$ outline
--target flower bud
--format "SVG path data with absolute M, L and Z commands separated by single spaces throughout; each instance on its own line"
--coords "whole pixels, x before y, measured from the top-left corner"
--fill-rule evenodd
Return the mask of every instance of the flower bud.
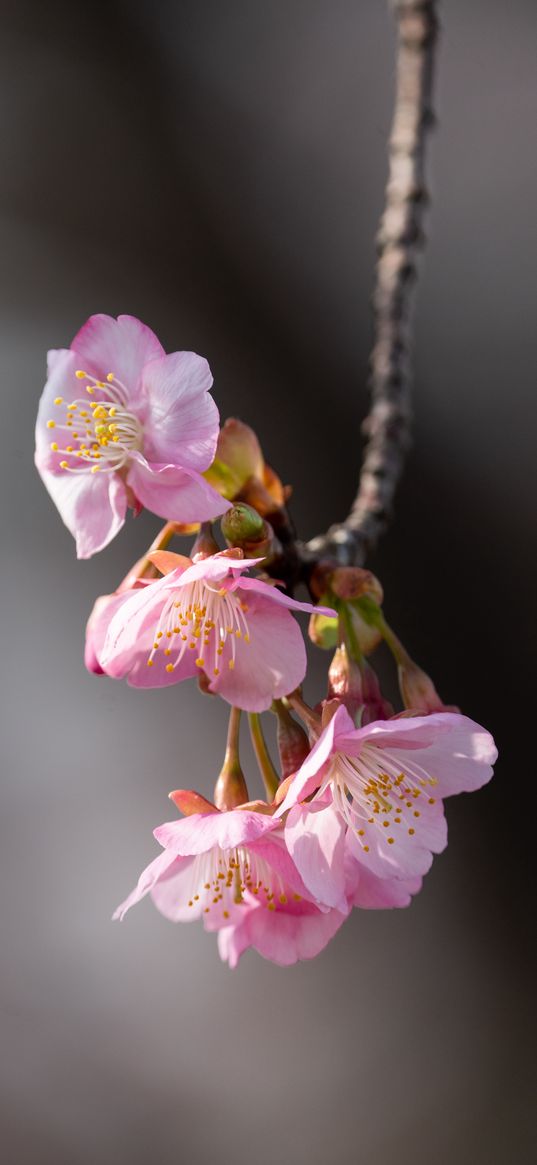
M 361 723 L 365 725 L 374 721 L 388 719 L 394 715 L 394 709 L 390 702 L 383 697 L 377 675 L 371 666 L 364 659 L 362 676 L 364 692 L 364 708 Z
M 338 646 L 332 659 L 328 673 L 328 699 L 336 699 L 343 703 L 353 718 L 359 709 L 364 705 L 364 696 L 361 671 L 358 663 L 351 659 L 344 643 Z
M 402 697 L 405 708 L 424 713 L 454 711 L 458 713 L 459 709 L 453 706 L 446 706 L 439 696 L 431 679 L 408 655 L 398 666 L 398 678 Z
M 346 601 L 356 600 L 366 595 L 373 599 L 379 606 L 383 602 L 383 589 L 378 579 L 369 570 L 353 567 L 338 567 L 331 573 L 330 588 L 337 597 Z
M 370 655 L 382 638 L 380 630 L 375 626 L 365 621 L 362 616 L 359 607 L 353 603 L 347 603 L 346 609 L 359 650 L 364 655 Z M 308 631 L 311 641 L 317 646 L 323 649 L 334 649 L 338 643 L 339 635 L 338 620 L 322 615 L 318 615 L 314 613 L 310 618 Z M 339 605 L 329 591 L 320 597 L 320 605 Z M 339 606 L 341 610 L 342 603 L 340 601 Z
M 266 463 L 256 434 L 250 427 L 237 419 L 231 418 L 224 423 L 219 435 L 214 462 L 203 476 L 224 497 L 231 501 L 241 497 L 252 502 L 263 516 L 282 506 L 286 498 L 286 493 L 278 477 Z
M 224 811 L 236 808 L 249 800 L 249 794 L 239 758 L 239 732 L 241 713 L 237 707 L 231 707 L 230 712 L 226 749 L 223 766 L 216 783 L 214 793 L 214 803 L 218 809 Z
M 344 704 L 352 718 L 358 718 L 362 726 L 378 719 L 388 719 L 393 713 L 392 705 L 382 696 L 378 679 L 372 667 L 363 659 L 358 663 L 350 657 L 345 644 L 341 644 L 336 651 L 329 669 L 329 677 L 328 700 L 335 699 Z
M 282 780 L 297 771 L 311 751 L 307 735 L 303 729 L 291 715 L 281 701 L 275 700 L 271 709 L 277 717 L 277 740 L 282 776 Z
M 211 523 L 203 523 L 192 548 L 190 556 L 194 560 L 208 557 L 218 552 L 219 548 L 213 535 Z
M 215 785 L 214 794 L 214 803 L 219 810 L 224 811 L 234 809 L 248 801 L 249 795 L 244 775 L 238 759 L 226 757 L 224 764 Z
M 256 543 L 265 539 L 266 533 L 264 519 L 250 506 L 241 502 L 233 505 L 221 519 L 221 527 L 222 533 L 229 545 L 241 547 L 246 543 Z

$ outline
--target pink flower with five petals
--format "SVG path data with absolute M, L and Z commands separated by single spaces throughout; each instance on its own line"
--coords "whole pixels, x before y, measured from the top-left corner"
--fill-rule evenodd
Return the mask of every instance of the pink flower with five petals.
M 135 889 L 115 912 L 114 918 L 122 919 L 128 909 L 149 893 L 158 910 L 171 921 L 202 920 L 207 931 L 218 931 L 220 955 L 234 967 L 246 947 L 254 947 L 266 958 L 282 965 L 313 957 L 327 944 L 344 920 L 348 912 L 320 909 L 308 893 L 286 849 L 282 824 L 271 816 L 267 805 L 260 812 L 250 806 L 222 812 L 206 801 L 203 812 L 158 827 L 153 833 L 165 850 L 143 872 Z M 177 803 L 204 800 L 194 795 L 180 791 L 172 796 Z
M 248 711 L 265 711 L 274 699 L 285 695 L 301 684 L 306 668 L 306 654 L 302 634 L 290 610 L 311 612 L 315 609 L 311 604 L 299 602 L 257 578 L 243 577 L 243 573 L 263 560 L 232 557 L 227 551 L 194 561 L 166 553 L 152 556 L 160 569 L 166 566 L 169 571 L 164 577 L 125 597 L 111 619 L 99 662 L 105 672 L 116 679 L 126 677 L 130 684 L 139 687 L 160 687 L 193 677 L 200 669 L 208 678 L 210 691 L 220 695 L 231 704 Z
M 440 713 L 378 721 L 357 729 L 345 708 L 340 705 L 292 781 L 278 810 L 280 817 L 289 810 L 286 825 L 286 844 L 304 881 L 312 893 L 319 894 L 319 851 L 342 823 L 346 828 L 346 858 L 380 879 L 410 879 L 409 892 L 414 894 L 413 880 L 428 872 L 434 853 L 441 853 L 448 841 L 442 799 L 460 792 L 477 790 L 490 779 L 497 752 L 491 734 L 470 719 L 458 714 Z M 330 883 L 325 883 L 323 901 L 337 903 L 348 890 L 343 861 L 330 863 Z
M 201 476 L 214 459 L 219 425 L 218 409 L 209 393 L 213 380 L 206 360 L 192 352 L 177 352 L 166 355 L 154 332 L 132 316 L 93 315 L 75 337 L 70 349 L 49 352 L 48 378 L 41 398 L 36 429 L 36 465 L 46 487 L 76 542 L 78 558 L 87 558 L 105 547 L 123 526 L 128 503 L 135 509 L 145 506 L 159 516 L 183 522 L 198 522 L 221 515 L 229 505 Z

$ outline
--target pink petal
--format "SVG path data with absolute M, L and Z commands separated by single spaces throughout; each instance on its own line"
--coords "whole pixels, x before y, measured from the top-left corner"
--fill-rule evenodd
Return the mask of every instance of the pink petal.
M 65 524 L 75 538 L 78 559 L 87 559 L 109 544 L 124 524 L 127 505 L 127 493 L 123 481 L 115 474 L 101 474 L 61 472 L 57 474 L 42 469 L 41 477 Z
M 139 500 L 145 507 L 158 516 L 184 523 L 199 522 L 215 518 L 229 509 L 229 503 L 207 484 L 200 474 L 193 470 L 183 469 L 176 465 L 149 464 L 141 453 L 135 451 L 130 454 L 129 468 L 127 480 Z
M 310 900 L 312 896 L 305 884 L 287 847 L 281 824 L 271 817 L 272 829 L 267 831 L 250 844 L 250 850 L 267 863 L 283 885 L 285 893 L 290 890 L 299 895 L 301 900 Z
M 187 650 L 172 672 L 165 671 L 168 660 L 162 647 L 153 655 L 154 665 L 148 668 L 148 659 L 154 643 L 159 620 L 163 607 L 168 600 L 170 587 L 174 586 L 176 574 L 181 572 L 175 572 L 141 589 L 127 594 L 112 616 L 107 629 L 104 644 L 99 655 L 99 663 L 106 674 L 116 679 L 127 677 L 130 686 L 148 688 L 167 686 L 197 675 L 195 660 L 197 652 Z
M 231 637 L 227 636 L 219 664 L 220 673 L 217 678 L 208 671 L 210 682 L 210 691 L 220 695 L 228 702 L 248 711 L 262 711 L 268 709 L 273 699 L 286 695 L 301 683 L 306 669 L 306 653 L 300 628 L 288 611 L 263 596 L 257 594 L 249 596 L 247 617 L 250 639 L 249 644 L 243 638 L 235 640 L 235 655 L 234 668 L 230 669 L 229 664 L 232 659 Z
M 345 828 L 339 816 L 331 806 L 313 804 L 306 806 L 296 805 L 291 809 L 285 827 L 285 840 L 292 858 L 307 888 L 317 901 L 325 906 L 334 907 L 346 912 L 346 884 L 344 860 L 345 850 Z
M 245 810 L 234 810 L 230 811 L 206 815 L 196 814 L 181 820 L 165 823 L 154 830 L 154 836 L 164 848 L 178 856 L 187 856 L 204 853 L 217 846 L 223 849 L 232 849 L 239 845 L 247 845 L 274 828 L 277 823 L 269 816 Z
M 256 566 L 264 560 L 260 558 L 247 559 L 230 557 L 224 552 L 220 552 L 198 561 L 189 566 L 180 577 L 181 586 L 199 580 L 204 580 L 208 582 L 224 581 L 229 577 L 235 579 L 245 571 Z M 240 587 L 246 580 L 240 578 Z M 236 589 L 234 586 L 225 589 Z M 230 508 L 228 503 L 226 508 Z
M 245 911 L 244 920 L 237 928 L 227 928 L 219 932 L 219 950 L 222 958 L 227 959 L 233 968 L 243 952 L 250 946 L 267 959 L 281 966 L 291 965 L 299 960 L 313 958 L 326 946 L 345 920 L 346 915 L 336 910 L 321 912 L 312 903 L 299 904 L 302 908 L 293 912 L 280 908 L 270 912 L 261 906 L 252 906 Z
M 230 969 L 235 969 L 242 955 L 249 946 L 249 938 L 247 930 L 240 925 L 224 927 L 218 931 L 218 948 L 220 956 L 223 962 L 228 962 Z
M 65 455 L 51 450 L 51 445 L 54 441 L 60 446 L 68 441 L 61 429 L 59 433 L 47 428 L 47 422 L 52 420 L 61 425 L 65 419 L 65 409 L 60 409 L 53 402 L 58 397 L 62 397 L 64 402 L 68 403 L 80 395 L 80 381 L 75 377 L 76 359 L 70 350 L 51 350 L 48 354 L 48 377 L 39 404 L 35 435 L 36 439 L 36 451 L 35 458 L 36 466 L 41 474 L 43 470 L 56 470 L 61 473 L 59 466 Z
M 177 922 L 188 922 L 198 920 L 203 915 L 203 905 L 198 894 L 200 881 L 199 874 L 199 860 L 194 857 L 186 858 L 175 858 L 166 872 L 156 880 L 151 890 L 151 899 L 160 913 L 170 921 Z
M 125 385 L 129 394 L 129 404 L 133 398 L 140 395 L 142 371 L 145 364 L 164 356 L 164 351 L 158 339 L 149 328 L 134 317 L 122 314 L 116 319 L 104 314 L 98 314 L 91 317 L 76 335 L 70 347 L 77 357 L 76 367 L 100 379 L 105 379 L 110 371 Z
M 277 816 L 281 817 L 290 808 L 299 801 L 303 800 L 312 794 L 321 782 L 327 765 L 338 748 L 340 737 L 355 731 L 353 722 L 344 706 L 340 705 L 336 712 L 320 735 L 313 748 L 293 779 L 284 800 L 277 810 Z
M 152 362 L 144 368 L 143 388 L 148 404 L 144 429 L 144 453 L 150 462 L 169 463 L 201 472 L 209 467 L 214 458 L 219 430 L 219 416 L 217 407 L 209 393 L 213 380 L 209 366 L 205 359 L 191 352 L 177 352 Z
M 243 578 L 240 583 L 241 589 L 248 590 L 271 599 L 273 602 L 292 610 L 305 612 L 309 614 L 318 614 L 337 618 L 337 612 L 331 608 L 318 606 L 307 602 L 301 602 L 294 599 L 279 590 L 276 586 L 272 586 L 256 578 Z
M 122 920 L 126 912 L 152 890 L 160 878 L 167 875 L 170 870 L 179 864 L 175 855 L 166 852 L 158 855 L 143 871 L 135 888 L 114 913 L 113 920 Z
M 409 879 L 387 878 L 379 878 L 373 874 L 362 865 L 355 863 L 354 868 L 357 876 L 350 895 L 351 904 L 355 907 L 366 909 L 378 909 L 401 908 L 408 906 L 413 896 L 421 889 L 422 881 L 420 877 Z
M 429 869 L 432 863 L 432 851 L 436 853 L 441 852 L 447 843 L 447 827 L 440 802 L 437 813 L 423 813 L 421 830 L 416 829 L 414 835 L 410 836 L 405 825 L 392 824 L 387 830 L 376 824 L 371 825 L 364 819 L 363 824 L 364 835 L 358 838 L 350 828 L 347 834 L 347 843 L 348 851 L 359 864 L 380 878 L 404 878 L 424 875 Z M 394 843 L 390 844 L 388 840 L 390 836 L 394 838 Z
M 342 737 L 339 743 L 339 749 L 355 756 L 365 741 L 380 748 L 390 749 L 395 748 L 414 750 L 428 747 L 440 738 L 449 734 L 459 725 L 469 723 L 475 728 L 480 728 L 461 714 L 447 713 L 435 713 L 426 715 L 409 716 L 405 715 L 374 721 Z
M 491 779 L 493 771 L 492 767 L 497 757 L 497 750 L 491 735 L 478 724 L 465 717 L 449 714 L 437 714 L 451 720 L 451 730 L 422 750 L 418 756 L 405 758 L 402 749 L 394 749 L 394 756 L 399 759 L 402 767 L 409 760 L 416 759 L 425 771 L 438 781 L 436 789 L 441 798 L 462 792 L 470 792 L 480 788 Z
M 110 622 L 113 616 L 124 604 L 129 598 L 131 592 L 127 591 L 119 594 L 101 596 L 96 600 L 88 621 L 86 630 L 84 660 L 86 668 L 95 674 L 103 674 L 104 670 L 99 662 L 103 649 Z

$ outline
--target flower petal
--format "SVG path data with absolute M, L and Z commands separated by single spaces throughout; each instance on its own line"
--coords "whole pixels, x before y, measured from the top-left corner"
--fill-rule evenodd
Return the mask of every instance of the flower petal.
M 383 830 L 381 822 L 370 823 L 364 819 L 362 826 L 362 834 L 359 838 L 350 827 L 347 834 L 347 847 L 349 852 L 359 864 L 380 878 L 404 878 L 425 875 L 432 865 L 432 852 L 440 853 L 447 845 L 447 826 L 440 801 L 433 807 L 428 807 L 421 812 L 419 829 L 412 827 L 411 835 L 405 825 L 391 824 L 389 828 Z
M 184 819 L 165 823 L 154 830 L 154 835 L 161 845 L 178 856 L 187 856 L 204 853 L 217 846 L 223 849 L 232 849 L 240 845 L 248 845 L 279 824 L 269 816 L 245 810 L 232 810 L 213 814 L 195 814 Z
M 66 455 L 60 451 L 54 452 L 50 446 L 58 435 L 48 427 L 48 421 L 63 422 L 53 401 L 60 396 L 64 402 L 68 403 L 80 396 L 80 381 L 75 377 L 76 357 L 70 350 L 52 350 L 48 352 L 47 363 L 48 376 L 40 400 L 35 432 L 36 442 L 35 462 L 40 474 L 44 470 L 56 470 L 61 473 L 60 462 Z M 61 435 L 55 442 L 60 446 L 66 442 Z
M 230 557 L 224 552 L 219 552 L 213 555 L 203 558 L 189 566 L 180 577 L 180 585 L 185 585 L 198 580 L 210 582 L 225 581 L 228 576 L 235 581 L 237 576 L 242 576 L 242 572 L 256 566 L 264 560 L 260 558 L 248 559 Z M 245 581 L 241 577 L 240 586 Z M 230 586 L 225 589 L 237 589 Z
M 227 636 L 219 663 L 220 674 L 215 677 L 209 670 L 210 691 L 219 694 L 228 702 L 248 711 L 262 711 L 268 709 L 273 699 L 286 695 L 300 684 L 306 671 L 306 653 L 300 628 L 288 611 L 259 594 L 249 594 L 247 615 L 250 641 Z
M 179 864 L 175 854 L 165 852 L 158 855 L 143 871 L 135 888 L 113 913 L 113 920 L 122 920 L 126 912 L 150 892 L 156 884 L 159 879 L 165 876 Z
M 167 658 L 162 647 L 154 653 L 152 668 L 148 666 L 148 659 L 155 642 L 155 636 L 163 606 L 168 600 L 174 576 L 180 572 L 174 572 L 139 590 L 129 593 L 112 614 L 104 642 L 98 658 L 101 667 L 106 674 L 117 679 L 126 677 L 131 686 L 146 688 L 162 687 L 193 677 L 197 672 L 195 661 L 195 652 L 187 650 L 182 659 L 170 673 L 166 669 Z
M 104 670 L 99 662 L 102 654 L 110 622 L 117 610 L 119 610 L 130 597 L 131 591 L 109 595 L 100 596 L 95 603 L 87 623 L 86 630 L 84 660 L 86 668 L 95 674 L 103 674 Z
M 150 892 L 152 901 L 161 914 L 172 922 L 188 922 L 198 920 L 203 915 L 203 904 L 198 893 L 200 881 L 199 866 L 199 858 L 193 857 L 180 858 L 175 857 L 169 866 L 153 885 Z
M 200 522 L 214 518 L 225 512 L 229 507 L 229 503 L 213 490 L 196 471 L 182 468 L 172 464 L 150 464 L 141 453 L 135 451 L 130 454 L 129 468 L 127 480 L 139 501 L 148 509 L 160 517 L 185 523 Z
M 164 350 L 154 333 L 138 319 L 129 315 L 121 315 L 116 319 L 105 314 L 97 314 L 90 317 L 74 338 L 70 348 L 78 358 L 76 366 L 99 379 L 105 379 L 110 372 L 126 386 L 129 396 L 129 403 L 140 396 L 142 371 L 145 364 L 164 356 Z
M 346 915 L 336 910 L 321 911 L 311 903 L 301 902 L 292 907 L 278 907 L 273 911 L 268 911 L 261 906 L 254 905 L 245 907 L 244 920 L 236 927 L 225 928 L 219 932 L 218 943 L 220 956 L 233 968 L 246 949 L 251 946 L 264 957 L 280 966 L 292 965 L 299 960 L 313 958 L 326 946 L 345 920 Z
M 408 906 L 414 895 L 420 891 L 422 884 L 421 876 L 410 879 L 388 878 L 378 878 L 362 865 L 354 862 L 354 885 L 349 889 L 351 904 L 355 907 L 366 909 L 378 909 L 401 908 Z
M 144 454 L 150 462 L 169 463 L 201 472 L 211 464 L 215 453 L 219 428 L 219 414 L 215 403 L 208 391 L 214 381 L 207 360 L 191 352 L 176 352 L 148 364 L 143 371 L 143 390 L 148 402 L 144 430 Z
M 344 706 L 340 705 L 326 727 L 322 732 L 303 764 L 291 782 L 288 791 L 284 800 L 277 810 L 277 816 L 281 816 L 295 804 L 311 795 L 320 783 L 326 766 L 334 753 L 338 749 L 341 736 L 346 736 L 355 729 L 352 720 Z
M 319 903 L 345 911 L 347 905 L 344 857 L 345 851 L 345 826 L 332 806 L 311 804 L 306 806 L 296 805 L 290 811 L 285 827 L 285 840 L 292 858 L 307 888 Z
M 337 617 L 337 612 L 330 608 L 318 606 L 307 602 L 301 602 L 294 599 L 287 595 L 276 587 L 268 584 L 257 578 L 243 578 L 240 583 L 240 587 L 259 594 L 266 597 L 270 597 L 272 601 L 288 609 L 296 611 L 301 611 L 310 614 L 316 613 L 332 617 Z
M 54 473 L 47 470 L 41 470 L 40 475 L 65 524 L 75 538 L 78 559 L 87 559 L 109 544 L 124 524 L 127 505 L 127 493 L 123 481 L 114 474 L 98 474 L 67 472 Z
M 497 750 L 492 736 L 482 727 L 468 718 L 454 714 L 437 714 L 450 719 L 451 727 L 449 732 L 440 736 L 420 752 L 419 757 L 412 753 L 405 758 L 403 749 L 394 749 L 393 756 L 399 759 L 403 767 L 414 759 L 419 761 L 420 766 L 437 781 L 436 790 L 441 798 L 462 792 L 470 792 L 480 788 L 491 779 L 493 771 L 492 767 L 497 757 Z

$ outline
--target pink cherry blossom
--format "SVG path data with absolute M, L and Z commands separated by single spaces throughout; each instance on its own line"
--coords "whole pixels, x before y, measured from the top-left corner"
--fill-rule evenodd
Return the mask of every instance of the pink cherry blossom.
M 416 879 L 428 871 L 434 853 L 441 853 L 448 841 L 442 799 L 452 794 L 478 789 L 490 779 L 497 754 L 493 739 L 487 731 L 461 714 L 443 713 L 378 721 L 356 729 L 346 709 L 340 705 L 291 783 L 277 814 L 281 816 L 290 810 L 286 827 L 286 843 L 307 887 L 317 893 L 315 855 L 335 832 L 337 820 L 346 827 L 345 847 L 347 858 L 381 879 Z M 331 895 L 334 902 L 348 890 L 343 878 L 341 859 L 331 866 Z
M 207 676 L 210 690 L 234 705 L 248 711 L 262 711 L 269 707 L 273 699 L 282 697 L 301 684 L 306 668 L 306 653 L 300 629 L 289 610 L 312 612 L 313 605 L 296 601 L 259 579 L 242 576 L 262 560 L 230 557 L 227 551 L 198 560 L 185 568 L 184 560 L 177 559 L 180 565 L 162 578 L 129 596 L 113 614 L 99 662 L 104 671 L 115 678 L 127 677 L 129 684 L 139 687 L 159 687 L 191 678 L 201 670 Z
M 158 910 L 171 921 L 202 920 L 207 931 L 224 931 L 219 945 L 222 956 L 234 967 L 245 948 L 252 946 L 268 959 L 281 964 L 289 964 L 300 958 L 312 957 L 323 948 L 344 920 L 349 908 L 343 913 L 319 909 L 308 893 L 286 849 L 282 824 L 270 815 L 268 805 L 261 812 L 247 807 L 221 812 L 216 809 L 162 825 L 153 832 L 164 851 L 143 872 L 135 889 L 115 912 L 114 918 L 122 919 L 128 909 L 149 893 Z
M 135 509 L 145 506 L 159 516 L 192 523 L 219 516 L 229 505 L 201 476 L 213 460 L 218 434 L 218 411 L 209 391 L 213 380 L 206 360 L 192 352 L 177 352 L 167 355 L 152 331 L 133 316 L 93 315 L 75 337 L 70 349 L 49 352 L 48 378 L 41 398 L 36 429 L 36 465 L 46 487 L 76 541 L 78 558 L 86 558 L 105 547 L 123 526 L 128 503 Z

